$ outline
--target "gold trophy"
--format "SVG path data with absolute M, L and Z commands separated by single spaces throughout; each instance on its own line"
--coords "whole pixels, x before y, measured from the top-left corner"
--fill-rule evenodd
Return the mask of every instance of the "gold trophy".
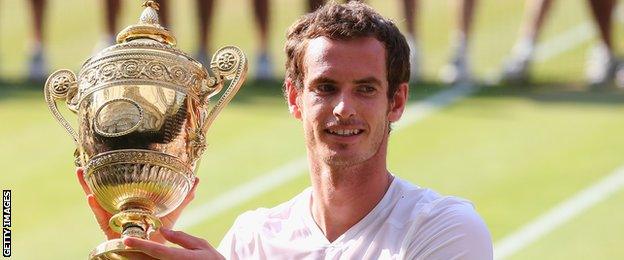
M 86 61 L 77 76 L 71 70 L 59 70 L 50 75 L 44 87 L 45 99 L 53 115 L 72 137 L 77 147 L 75 153 L 76 165 L 84 168 L 84 178 L 99 204 L 110 213 L 114 214 L 109 223 L 112 229 L 120 233 L 122 237 L 130 236 L 148 239 L 149 234 L 161 226 L 159 218 L 169 213 L 179 206 L 192 187 L 195 177 L 194 171 L 205 148 L 205 134 L 218 113 L 227 105 L 240 88 L 246 76 L 247 66 L 246 58 L 239 48 L 231 46 L 222 47 L 213 55 L 210 66 L 211 74 L 198 62 L 175 47 L 176 41 L 172 34 L 158 23 L 158 5 L 153 1 L 146 1 L 138 24 L 127 27 L 117 35 L 117 44 L 108 47 Z M 89 259 L 124 259 L 143 253 L 126 248 L 120 238 L 103 242 L 91 252 Z M 78 115 L 78 132 L 74 131 L 57 109 L 56 101 L 66 100 L 68 108 Z M 229 81 L 229 85 L 214 106 L 209 106 L 209 100 L 223 88 L 225 81 Z

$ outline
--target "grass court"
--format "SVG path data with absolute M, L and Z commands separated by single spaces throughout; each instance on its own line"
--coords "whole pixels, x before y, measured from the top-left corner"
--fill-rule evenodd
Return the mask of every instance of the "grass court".
M 389 167 L 393 173 L 420 186 L 431 188 L 443 194 L 457 195 L 471 200 L 487 224 L 496 243 L 624 165 L 624 90 L 592 91 L 582 84 L 585 56 L 593 41 L 578 40 L 572 47 L 534 65 L 532 85 L 508 86 L 479 82 L 475 93 L 393 133 L 389 149 Z M 28 49 L 29 22 L 26 1 L 1 1 L 0 9 L 0 76 L 4 79 L 0 87 L 0 162 L 4 169 L 0 176 L 0 188 L 13 190 L 13 259 L 84 259 L 92 248 L 104 241 L 75 177 L 72 152 L 74 148 L 70 138 L 54 120 L 43 101 L 42 86 L 18 80 L 25 74 Z M 302 130 L 298 121 L 290 117 L 281 93 L 281 82 L 254 82 L 250 80 L 217 119 L 207 137 L 209 145 L 197 172 L 201 180 L 195 200 L 186 211 L 191 212 L 234 189 L 302 157 L 305 153 Z M 624 257 L 624 248 L 619 245 L 624 238 L 624 189 L 618 189 L 612 194 L 511 255 L 508 259 L 619 259 Z M 93 1 L 50 1 L 48 17 L 47 48 L 51 69 L 69 68 L 77 72 L 83 61 L 90 56 L 103 28 L 100 5 Z M 476 78 L 487 79 L 498 72 L 516 37 L 523 9 L 523 1 L 482 0 L 477 8 L 471 52 Z M 453 1 L 423 0 L 421 4 L 420 31 L 425 82 L 411 85 L 411 103 L 415 104 L 450 88 L 437 82 L 437 72 L 449 57 L 454 19 Z M 301 171 L 283 183 L 240 203 L 232 204 L 195 225 L 186 227 L 184 231 L 208 239 L 215 247 L 237 216 L 246 210 L 277 205 L 309 186 L 307 172 Z M 235 44 L 244 49 L 254 66 L 255 36 L 250 2 L 241 0 L 217 1 L 212 40 L 213 50 L 222 45 Z M 585 2 L 580 0 L 557 1 L 541 37 L 542 42 L 547 42 L 590 20 Z M 271 49 L 279 74 L 283 74 L 282 48 L 286 27 L 304 12 L 304 1 L 276 0 L 271 3 L 272 16 Z M 195 40 L 195 19 L 192 1 L 184 0 L 172 5 L 172 28 L 182 50 L 193 53 Z M 405 28 L 397 1 L 370 0 L 370 4 Z M 125 1 L 120 26 L 134 23 L 140 13 L 140 1 Z M 618 17 L 615 28 L 615 41 L 622 55 L 623 27 Z M 66 116 L 71 123 L 77 120 L 68 111 Z

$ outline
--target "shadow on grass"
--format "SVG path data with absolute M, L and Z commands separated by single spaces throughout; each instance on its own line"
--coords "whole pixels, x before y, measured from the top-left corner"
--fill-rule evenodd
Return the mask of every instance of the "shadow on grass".
M 600 88 L 594 88 L 578 83 L 544 82 L 535 82 L 537 83 L 512 85 L 506 84 L 480 84 L 480 90 L 474 95 L 483 98 L 493 98 L 512 97 L 525 98 L 540 102 L 549 102 L 553 103 L 564 102 L 583 104 L 607 104 L 620 105 L 624 104 L 624 89 L 618 89 L 613 86 L 608 86 Z M 247 81 L 233 100 L 232 103 L 236 104 L 284 102 L 281 79 L 271 81 Z M 19 81 L 0 81 L 0 101 L 15 98 L 39 98 L 43 101 L 43 82 Z M 415 102 L 449 88 L 449 86 L 432 80 L 410 84 L 410 95 L 409 102 Z
M 577 83 L 547 82 L 535 82 L 537 83 L 511 85 L 505 84 L 483 85 L 481 89 L 475 96 L 490 98 L 511 97 L 526 98 L 537 102 L 554 103 L 598 104 L 613 105 L 624 105 L 624 89 L 617 88 L 613 85 L 593 86 Z
M 36 97 L 40 97 L 43 103 L 43 82 L 21 81 L 6 81 L 0 80 L 0 102 L 7 99 L 15 98 Z

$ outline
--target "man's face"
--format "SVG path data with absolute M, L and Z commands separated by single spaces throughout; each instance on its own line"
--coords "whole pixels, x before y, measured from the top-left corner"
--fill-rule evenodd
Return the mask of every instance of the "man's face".
M 297 118 L 302 120 L 308 152 L 313 156 L 331 165 L 340 166 L 349 166 L 364 162 L 380 152 L 382 147 L 384 155 L 389 129 L 389 123 L 399 119 L 404 107 L 407 94 L 407 84 L 401 85 L 398 103 L 396 98 L 389 100 L 387 96 L 388 86 L 386 67 L 386 53 L 383 44 L 374 38 L 369 37 L 343 41 L 332 40 L 324 36 L 309 40 L 304 59 L 304 85 L 301 91 L 296 90 L 292 82 L 287 82 L 289 106 L 292 114 Z

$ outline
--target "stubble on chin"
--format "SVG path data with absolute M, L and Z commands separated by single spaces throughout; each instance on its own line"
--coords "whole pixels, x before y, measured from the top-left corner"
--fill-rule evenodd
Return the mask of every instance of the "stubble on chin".
M 363 162 L 367 159 L 364 155 L 360 154 L 350 155 L 345 155 L 335 151 L 328 151 L 326 155 L 322 157 L 325 164 L 336 168 L 338 169 L 351 167 Z M 337 144 L 338 151 L 348 149 L 349 144 Z
M 345 158 L 333 155 L 329 155 L 331 156 L 325 156 L 323 159 L 326 165 L 330 166 L 336 169 L 347 168 L 349 167 L 357 164 L 356 160 L 353 159 L 355 158 Z

